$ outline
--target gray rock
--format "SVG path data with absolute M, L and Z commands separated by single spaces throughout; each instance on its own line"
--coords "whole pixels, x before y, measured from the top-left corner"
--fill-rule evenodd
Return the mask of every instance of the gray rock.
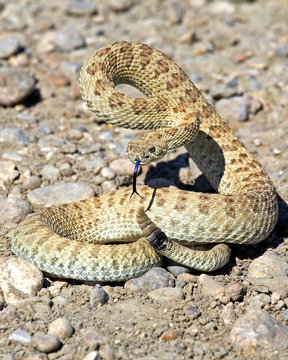
M 61 343 L 58 337 L 54 335 L 46 334 L 48 335 L 43 335 L 39 334 L 41 335 L 34 335 L 32 338 L 32 346 L 38 350 L 39 351 L 46 353 L 50 353 L 57 350 L 61 345 Z
M 60 170 L 56 167 L 52 165 L 49 164 L 44 166 L 41 172 L 42 178 L 46 180 L 55 181 L 60 177 Z
M 36 176 L 29 176 L 23 183 L 23 188 L 27 190 L 33 190 L 40 187 L 41 185 L 41 181 L 40 177 Z
M 34 206 L 49 206 L 58 204 L 62 204 L 71 202 L 78 201 L 89 198 L 94 196 L 94 189 L 90 185 L 78 182 L 72 182 L 68 183 L 63 183 L 51 185 L 33 190 L 28 193 L 27 197 L 29 202 Z
M 103 290 L 99 284 L 97 284 L 92 290 L 90 294 L 90 303 L 91 307 L 96 307 L 99 305 L 104 305 L 109 299 L 109 297 L 106 291 Z
M 24 144 L 29 143 L 30 139 L 29 138 L 21 129 L 8 127 L 4 127 L 0 126 L 0 143 L 22 144 Z M 0 105 L 1 103 L 1 86 L 0 88 Z
M 168 287 L 164 288 L 162 288 L 156 289 L 148 293 L 148 296 L 155 301 L 162 304 L 170 304 L 181 301 L 184 297 L 183 291 L 178 287 L 174 288 Z
M 56 37 L 55 35 L 54 43 L 57 48 L 62 51 L 68 52 L 73 50 L 75 49 L 82 48 L 85 44 L 84 40 L 80 33 L 79 32 L 76 27 L 68 26 L 61 31 L 57 32 Z
M 23 345 L 29 345 L 31 341 L 31 337 L 29 333 L 25 331 L 20 329 L 16 329 L 9 337 L 9 340 L 16 341 L 22 344 Z
M 269 313 L 261 310 L 255 310 L 247 313 L 239 318 L 234 325 L 231 331 L 230 336 L 231 340 L 235 347 L 241 349 L 248 354 L 257 351 L 258 355 L 267 350 L 273 350 L 288 349 L 288 328 L 275 320 Z
M 13 36 L 11 37 L 4 38 L 0 40 L 0 58 L 4 59 L 9 57 L 15 54 L 20 50 L 21 44 L 19 37 Z
M 2 158 L 5 160 L 9 160 L 19 162 L 23 160 L 23 157 L 15 152 L 9 151 L 7 151 L 3 153 Z
M 245 294 L 246 294 L 247 288 L 243 283 L 237 282 L 232 282 L 228 284 L 225 289 L 225 295 L 231 297 L 229 298 L 233 301 L 242 301 Z
M 66 11 L 67 13 L 72 15 L 79 16 L 91 15 L 97 13 L 96 3 L 93 1 L 79 1 L 71 0 L 73 1 L 69 1 L 67 6 Z
M 169 265 L 171 266 L 167 266 L 167 270 L 172 273 L 173 276 L 176 277 L 180 274 L 186 273 L 190 273 L 190 270 L 187 268 L 183 266 L 177 265 Z
M 216 280 L 215 281 L 212 277 L 205 274 L 201 274 L 198 279 L 198 283 L 202 285 L 201 292 L 203 296 L 210 296 L 216 298 L 218 298 L 225 294 L 225 286 Z
M 268 251 L 261 256 L 253 260 L 251 264 L 249 265 L 247 277 L 252 278 L 267 278 L 265 277 L 272 278 L 278 276 L 288 276 L 288 265 L 284 257 L 280 256 L 275 253 L 271 251 Z
M 6 198 L 8 199 L 4 199 L 0 200 L 0 225 L 3 225 L 8 222 L 20 223 L 26 216 L 32 212 L 32 210 L 28 202 L 24 200 L 17 198 Z
M 85 343 L 91 347 L 98 347 L 108 341 L 107 337 L 98 332 L 97 332 L 93 330 L 87 330 L 84 334 L 83 341 L 84 339 Z
M 217 112 L 222 118 L 232 122 L 235 121 L 247 121 L 248 119 L 249 114 L 250 104 L 249 100 L 245 97 L 240 96 L 236 96 L 228 99 L 222 99 L 218 101 L 215 105 L 215 108 Z
M 100 172 L 101 176 L 105 178 L 105 179 L 112 180 L 114 179 L 116 174 L 115 173 L 110 167 L 103 167 Z
M 26 72 L 21 70 L 6 67 L 2 67 L 0 70 L 0 105 L 7 106 L 11 106 L 20 103 L 30 95 L 34 89 L 35 85 L 35 81 L 33 77 Z
M 154 267 L 140 277 L 128 280 L 125 284 L 124 287 L 133 291 L 137 291 L 138 290 L 142 291 L 147 292 L 157 289 L 167 287 L 173 287 L 175 284 L 175 280 L 173 276 L 168 272 L 162 268 L 158 267 Z

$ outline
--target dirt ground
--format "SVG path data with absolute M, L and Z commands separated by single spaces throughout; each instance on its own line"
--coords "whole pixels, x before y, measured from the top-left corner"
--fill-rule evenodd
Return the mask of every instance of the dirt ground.
M 8 305 L 4 302 L 0 312 L 0 359 L 41 359 L 39 353 L 35 356 L 32 344 L 26 346 L 8 338 L 18 328 L 31 334 L 46 334 L 52 321 L 60 317 L 68 318 L 74 329 L 73 335 L 63 342 L 61 348 L 41 357 L 45 359 L 90 359 L 143 359 L 147 360 L 200 359 L 288 359 L 288 348 L 251 347 L 245 350 L 231 342 L 230 332 L 236 320 L 245 314 L 253 297 L 259 292 L 247 277 L 248 266 L 269 248 L 286 258 L 287 234 L 288 168 L 287 164 L 288 134 L 288 6 L 287 0 L 223 1 L 194 0 L 172 1 L 136 0 L 82 1 L 0 1 L 0 38 L 16 36 L 22 45 L 15 53 L 0 59 L 0 65 L 28 71 L 37 80 L 30 96 L 14 105 L 0 107 L 0 126 L 22 129 L 29 138 L 26 142 L 0 140 L 0 161 L 12 160 L 16 172 L 0 189 L 0 200 L 9 197 L 19 197 L 25 201 L 30 190 L 22 186 L 28 176 L 39 176 L 42 187 L 56 183 L 75 181 L 90 184 L 97 195 L 131 184 L 131 176 L 116 175 L 112 178 L 88 165 L 83 167 L 83 161 L 93 162 L 93 156 L 101 158 L 105 167 L 118 158 L 125 158 L 125 144 L 134 134 L 131 130 L 116 129 L 99 121 L 82 105 L 78 84 L 79 70 L 83 62 L 95 49 L 115 41 L 128 40 L 144 42 L 164 52 L 178 63 L 224 118 L 266 170 L 275 186 L 281 202 L 280 218 L 276 228 L 266 241 L 251 247 L 233 246 L 230 263 L 219 271 L 209 274 L 211 278 L 226 286 L 233 282 L 244 284 L 246 288 L 245 294 L 238 301 L 203 293 L 199 272 L 192 272 L 189 281 L 177 285 L 183 293 L 183 299 L 177 302 L 160 303 L 151 299 L 147 291 L 134 292 L 123 284 L 102 284 L 110 299 L 102 306 L 91 307 L 91 292 L 94 285 L 73 281 L 61 281 L 46 277 L 43 289 L 34 297 L 16 305 Z M 138 181 L 143 183 L 155 178 L 167 178 L 173 184 L 179 183 L 180 167 L 187 169 L 188 161 L 183 148 L 168 154 L 160 163 L 144 167 Z M 10 240 L 16 225 L 12 220 L 0 228 L 0 256 L 11 256 Z M 280 324 L 288 325 L 287 307 L 288 298 L 283 299 L 284 306 L 273 306 L 273 293 L 268 291 L 271 301 L 265 308 Z M 192 164 L 194 190 L 210 191 L 210 185 Z M 198 316 L 190 316 L 184 308 L 191 303 L 199 310 Z M 224 314 L 228 303 L 233 307 L 233 316 L 227 320 Z M 48 174 L 43 172 L 45 165 L 51 165 L 60 171 Z M 99 339 L 90 340 L 88 330 Z

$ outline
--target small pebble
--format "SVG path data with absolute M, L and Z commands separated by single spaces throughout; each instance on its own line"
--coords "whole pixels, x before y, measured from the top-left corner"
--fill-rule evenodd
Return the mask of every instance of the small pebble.
M 148 293 L 148 296 L 155 301 L 162 304 L 170 304 L 178 302 L 185 298 L 182 290 L 178 287 L 174 288 L 167 287 L 163 288 L 156 289 Z
M 93 330 L 87 330 L 84 334 L 83 339 L 88 346 L 92 348 L 97 348 L 108 341 L 108 338 L 100 333 Z
M 53 304 L 55 305 L 62 306 L 66 306 L 69 302 L 69 298 L 66 298 L 68 297 L 62 295 L 58 295 L 53 298 Z
M 81 130 L 77 129 L 73 128 L 75 129 L 69 129 L 68 132 L 68 139 L 71 140 L 79 140 L 83 138 L 83 132 Z
M 20 103 L 30 95 L 34 89 L 35 85 L 35 81 L 33 77 L 24 71 L 5 67 L 1 67 L 0 70 L 0 105 L 6 106 L 10 106 L 15 105 Z
M 21 344 L 26 346 L 30 344 L 31 340 L 31 337 L 29 333 L 23 330 L 17 329 L 9 336 L 9 340 L 15 341 L 21 343 Z
M 232 301 L 242 301 L 245 294 L 247 290 L 247 288 L 243 283 L 237 282 L 232 282 L 228 284 L 225 289 L 225 295 L 229 296 Z
M 50 353 L 56 351 L 61 345 L 61 343 L 58 337 L 54 335 L 46 334 L 44 335 L 34 335 L 32 338 L 32 346 L 38 350 L 39 351 L 46 353 Z
M 175 265 L 170 265 L 172 266 L 167 266 L 167 270 L 172 273 L 173 276 L 176 277 L 181 274 L 185 274 L 189 273 L 190 271 L 189 269 L 183 266 Z M 184 279 L 185 279 L 185 275 L 184 275 Z M 182 281 L 183 279 L 183 278 L 181 279 Z M 179 280 L 178 278 L 176 279 Z
M 227 303 L 223 308 L 220 314 L 220 316 L 226 326 L 227 325 L 233 324 L 236 318 L 236 314 L 232 303 Z
M 90 294 L 90 303 L 91 307 L 96 307 L 99 305 L 104 305 L 109 299 L 109 297 L 107 293 L 102 289 L 100 285 L 97 284 L 92 290 Z
M 212 277 L 205 274 L 201 274 L 198 279 L 199 284 L 202 285 L 201 292 L 203 296 L 210 296 L 214 298 L 221 297 L 219 296 L 224 295 L 225 290 L 225 286 L 219 282 L 213 279 Z
M 32 190 L 40 187 L 41 185 L 41 181 L 40 177 L 36 176 L 29 176 L 23 183 L 23 188 L 27 190 Z
M 109 3 L 109 5 L 113 11 L 118 12 L 123 12 L 129 10 L 132 5 L 132 1 L 130 0 L 110 0 Z
M 19 38 L 15 36 L 11 36 L 13 37 L 7 37 L 0 40 L 0 58 L 3 59 L 8 58 L 13 55 L 17 53 L 20 49 L 21 45 L 21 42 Z
M 84 1 L 70 0 L 67 5 L 66 11 L 67 13 L 68 14 L 76 16 L 84 16 L 91 15 L 97 13 L 96 3 L 93 1 Z
M 139 290 L 141 291 L 148 292 L 157 289 L 167 287 L 174 287 L 175 283 L 174 277 L 168 272 L 164 269 L 159 267 L 154 267 L 140 277 L 138 278 L 131 279 L 126 282 L 124 286 L 125 289 L 130 289 L 131 291 L 135 291 Z
M 48 186 L 35 189 L 29 192 L 27 196 L 29 202 L 34 206 L 48 206 L 67 203 L 71 202 L 78 201 L 94 196 L 94 189 L 90 185 L 82 183 L 73 182 L 67 183 L 61 183 L 53 185 L 48 185 Z
M 191 318 L 194 320 L 194 319 L 198 318 L 201 314 L 201 312 L 197 306 L 196 306 L 191 302 L 189 302 L 184 308 L 185 313 Z
M 70 84 L 70 83 L 69 79 L 65 76 L 61 74 L 56 75 L 56 74 L 54 75 L 50 75 L 48 79 L 50 81 L 51 85 L 58 87 L 66 86 Z
M 3 153 L 2 158 L 5 160 L 11 160 L 12 162 L 14 161 L 19 162 L 23 160 L 23 157 L 20 155 L 14 152 L 8 151 L 7 151 Z
M 70 26 L 69 26 L 57 32 L 54 41 L 55 46 L 61 51 L 69 52 L 75 49 L 81 48 L 83 47 L 85 43 L 83 38 L 79 32 L 76 27 Z
M 58 336 L 61 340 L 65 340 L 71 337 L 73 333 L 74 330 L 70 322 L 67 318 L 62 317 L 55 320 L 50 324 L 48 329 L 48 333 L 51 334 Z
M 41 172 L 42 178 L 45 180 L 52 181 L 56 181 L 60 176 L 60 170 L 56 167 L 52 165 L 48 164 L 44 166 Z
M 91 351 L 93 352 L 89 352 L 82 360 L 99 360 L 101 359 L 100 355 L 98 351 Z
M 177 339 L 179 336 L 179 332 L 176 330 L 172 328 L 169 329 L 165 331 L 164 332 L 160 337 L 160 340 L 164 342 L 166 342 Z
M 100 172 L 101 176 L 105 178 L 105 179 L 112 180 L 115 178 L 115 172 L 109 167 L 103 167 Z
M 18 144 L 20 145 L 24 144 L 29 143 L 30 140 L 28 136 L 23 131 L 23 130 L 17 128 L 5 127 L 0 126 L 0 143 Z M 1 85 L 0 87 L 0 106 L 1 104 Z M 1 82 L 1 78 L 0 77 L 0 80 Z M 0 76 L 1 77 L 1 73 Z

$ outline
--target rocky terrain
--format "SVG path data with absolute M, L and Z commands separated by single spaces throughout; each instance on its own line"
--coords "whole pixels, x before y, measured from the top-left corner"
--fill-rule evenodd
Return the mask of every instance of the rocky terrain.
M 231 1 L 187 0 L 102 0 L 64 1 L 0 0 L 0 289 L 0 360 L 26 359 L 96 360 L 131 359 L 153 360 L 256 359 L 288 359 L 288 247 L 287 230 L 288 172 L 287 159 L 288 139 L 288 0 Z M 137 132 L 115 128 L 99 121 L 83 104 L 80 97 L 78 78 L 83 61 L 97 48 L 119 40 L 130 40 L 144 42 L 164 52 L 178 63 L 265 168 L 279 193 L 280 217 L 275 229 L 268 239 L 256 246 L 233 246 L 230 263 L 219 271 L 209 274 L 194 272 L 166 261 L 162 268 L 154 268 L 140 278 L 117 284 L 90 284 L 47 277 L 34 267 L 16 259 L 11 252 L 10 241 L 16 226 L 30 213 L 44 206 L 83 199 L 131 185 L 133 167 L 126 157 L 125 145 Z M 138 182 L 150 185 L 175 186 L 196 191 L 211 192 L 211 187 L 182 148 L 170 153 L 158 163 L 142 167 Z M 120 87 L 121 91 L 139 96 L 131 87 Z

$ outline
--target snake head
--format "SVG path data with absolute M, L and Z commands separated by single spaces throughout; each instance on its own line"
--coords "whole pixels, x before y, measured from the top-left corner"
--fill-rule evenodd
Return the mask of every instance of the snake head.
M 165 141 L 157 141 L 157 145 L 152 143 L 149 141 L 142 138 L 138 138 L 136 139 L 132 139 L 128 144 L 126 148 L 126 152 L 130 160 L 135 164 L 138 160 L 143 165 L 148 164 L 163 157 L 167 152 L 167 145 Z

